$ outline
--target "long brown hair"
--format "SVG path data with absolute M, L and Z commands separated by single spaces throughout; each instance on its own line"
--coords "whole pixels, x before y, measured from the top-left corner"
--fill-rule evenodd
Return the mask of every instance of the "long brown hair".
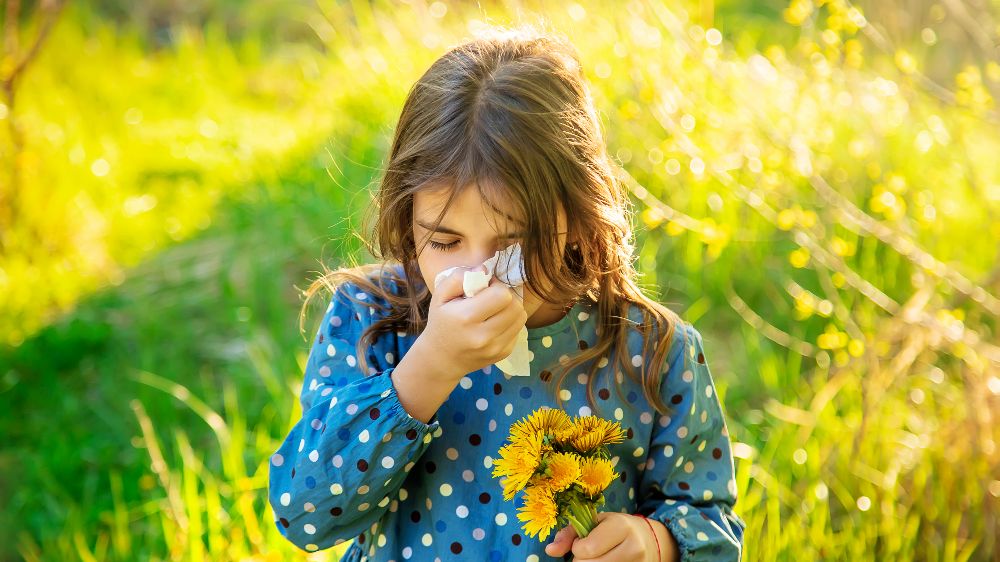
M 586 395 L 595 412 L 594 386 L 600 359 L 614 355 L 616 378 L 621 383 L 621 373 L 642 384 L 646 398 L 661 414 L 671 411 L 659 398 L 659 388 L 678 315 L 641 292 L 633 264 L 632 206 L 619 168 L 608 156 L 599 119 L 574 46 L 562 35 L 526 25 L 511 29 L 496 27 L 475 39 L 455 46 L 434 62 L 410 90 L 402 109 L 379 189 L 364 223 L 375 219 L 371 237 L 362 237 L 370 253 L 382 262 L 327 270 L 309 286 L 300 316 L 300 327 L 310 298 L 324 286 L 332 292 L 346 280 L 386 302 L 387 306 L 365 300 L 384 314 L 364 332 L 356 345 L 363 373 L 369 370 L 364 351 L 380 333 L 396 330 L 419 334 L 426 325 L 430 296 L 417 267 L 418 251 L 412 229 L 414 193 L 427 189 L 451 188 L 450 197 L 437 219 L 438 223 L 460 190 L 475 184 L 485 201 L 509 203 L 524 221 L 522 244 L 528 286 L 538 295 L 543 278 L 555 291 L 545 296 L 551 303 L 569 303 L 588 297 L 598 307 L 597 343 L 589 348 L 582 341 L 577 352 L 558 361 L 559 376 L 552 378 L 558 390 L 569 372 L 590 361 Z M 574 241 L 560 261 L 552 218 L 561 204 L 568 219 L 568 239 Z M 643 360 L 638 371 L 626 351 L 630 327 L 643 336 Z M 632 302 L 641 310 L 641 323 L 628 318 Z M 399 287 L 396 295 L 386 283 L 390 280 Z M 393 273 L 401 264 L 403 277 Z

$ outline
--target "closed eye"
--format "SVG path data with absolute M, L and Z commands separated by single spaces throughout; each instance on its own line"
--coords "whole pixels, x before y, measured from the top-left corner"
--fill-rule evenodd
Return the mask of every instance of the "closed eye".
M 459 243 L 456 241 L 446 244 L 438 242 L 431 240 L 429 242 L 432 248 L 443 251 L 449 251 L 455 247 Z
M 431 246 L 433 248 L 440 251 L 450 251 L 461 242 L 458 240 L 448 243 L 441 243 L 436 241 L 430 240 L 429 243 Z M 506 240 L 506 244 L 511 244 L 522 241 L 516 237 L 512 237 Z

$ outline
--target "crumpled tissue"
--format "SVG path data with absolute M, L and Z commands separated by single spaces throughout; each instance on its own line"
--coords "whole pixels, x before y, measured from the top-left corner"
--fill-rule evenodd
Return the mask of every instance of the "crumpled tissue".
M 487 271 L 465 271 L 463 281 L 463 290 L 466 298 L 471 297 L 487 287 L 491 277 L 495 276 L 512 288 L 518 298 L 523 299 L 523 285 L 525 281 L 524 263 L 520 243 L 515 243 L 497 252 L 482 264 Z M 529 367 L 528 331 L 523 325 L 517 337 L 514 349 L 510 355 L 495 364 L 501 370 L 511 376 L 530 376 Z M 436 275 L 434 283 L 435 287 L 459 266 L 455 266 L 442 271 Z

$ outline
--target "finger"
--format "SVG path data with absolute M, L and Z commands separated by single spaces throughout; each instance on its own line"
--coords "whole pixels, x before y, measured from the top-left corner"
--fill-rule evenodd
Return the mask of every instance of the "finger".
M 444 303 L 454 299 L 464 297 L 463 281 L 465 272 L 475 269 L 460 266 L 454 268 L 448 273 L 441 278 L 442 271 L 435 278 L 436 285 L 432 294 L 432 301 L 439 303 Z
M 522 315 L 515 313 L 511 315 L 506 314 L 496 316 L 490 320 L 488 324 L 483 326 L 487 333 L 493 334 L 491 339 L 494 346 L 497 346 L 491 348 L 497 353 L 503 353 L 504 358 L 514 351 L 517 344 L 519 336 L 525 326 Z
M 633 562 L 638 559 L 641 559 L 641 553 L 636 553 L 633 546 L 623 541 L 606 553 L 596 558 L 581 558 L 574 556 L 574 562 Z M 578 542 L 583 539 L 577 539 Z
M 480 312 L 485 311 L 489 315 L 482 319 L 483 323 L 488 324 L 497 319 L 504 325 L 512 323 L 524 312 L 524 306 L 514 293 L 509 289 L 497 289 L 496 294 L 488 296 L 485 300 L 495 301 L 488 306 L 482 303 Z
M 472 297 L 470 305 L 474 307 L 472 315 L 481 322 L 485 322 L 495 316 L 504 313 L 506 309 L 511 307 L 513 301 L 516 297 L 511 289 L 505 285 L 500 284 L 498 285 L 492 285 L 481 291 Z
M 571 526 L 566 526 L 557 533 L 550 544 L 545 547 L 545 553 L 552 557 L 559 557 L 564 555 L 569 552 L 574 540 L 578 537 L 575 529 Z
M 615 524 L 611 512 L 600 512 L 597 517 L 598 522 L 594 529 L 585 537 L 574 542 L 572 550 L 575 558 L 597 558 L 607 553 L 625 540 L 629 531 L 628 525 L 622 524 Z
M 519 334 L 525 326 L 525 318 L 523 314 L 519 314 L 518 311 L 514 311 L 512 315 L 502 332 L 497 337 L 499 341 L 507 343 L 516 342 L 517 338 Z
M 505 286 L 513 290 L 517 285 L 514 280 L 506 277 L 497 276 L 500 274 L 494 273 L 490 278 L 489 286 L 500 285 Z M 521 286 L 525 287 L 523 282 Z

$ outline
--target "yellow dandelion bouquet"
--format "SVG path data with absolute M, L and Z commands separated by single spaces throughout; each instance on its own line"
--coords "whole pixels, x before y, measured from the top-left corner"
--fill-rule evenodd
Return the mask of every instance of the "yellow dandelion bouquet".
M 518 509 L 518 519 L 522 521 L 525 533 L 544 541 L 556 526 L 572 525 L 579 537 L 584 537 L 597 525 L 597 508 L 604 505 L 603 492 L 618 475 L 614 472 L 607 445 L 623 441 L 624 435 L 619 423 L 592 416 L 570 418 L 563 410 L 542 407 L 513 424 L 506 444 L 499 451 L 499 458 L 493 463 L 493 477 L 502 477 L 504 500 L 512 500 L 522 489 L 525 494 L 523 506 Z

